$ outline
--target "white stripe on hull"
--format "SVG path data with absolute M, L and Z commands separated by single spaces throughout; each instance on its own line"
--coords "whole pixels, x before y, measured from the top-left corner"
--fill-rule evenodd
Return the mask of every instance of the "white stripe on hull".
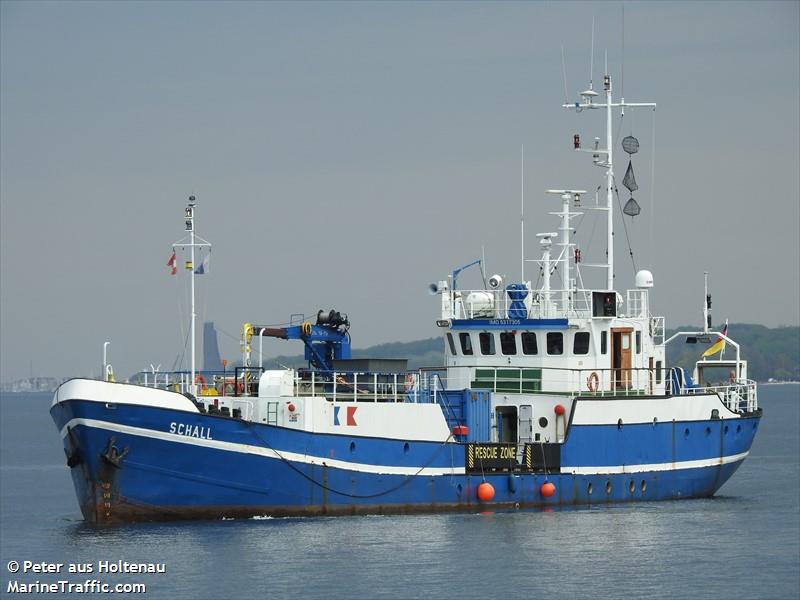
M 738 454 L 715 458 L 662 463 L 613 466 L 590 466 L 586 467 L 566 466 L 561 466 L 561 473 L 584 475 L 623 474 L 629 473 L 658 472 L 718 466 L 744 460 L 750 452 L 746 451 Z
M 92 419 L 76 418 L 69 421 L 61 430 L 62 438 L 66 436 L 68 428 L 73 428 L 79 425 L 171 442 L 180 443 L 233 452 L 255 455 L 313 465 L 323 465 L 334 468 L 365 473 L 410 476 L 416 475 L 425 476 L 462 475 L 466 472 L 464 467 L 442 468 L 375 465 L 338 460 L 285 451 L 278 452 L 269 448 L 219 440 L 195 438 L 183 435 Z M 734 455 L 704 459 L 662 463 L 609 466 L 561 466 L 561 474 L 598 475 L 673 471 L 718 466 L 743 460 L 750 452 L 745 452 Z
M 331 458 L 325 458 L 285 451 L 278 452 L 269 448 L 232 442 L 209 439 L 204 439 L 115 423 L 91 419 L 76 418 L 69 421 L 60 432 L 63 439 L 67 434 L 67 429 L 82 425 L 131 435 L 228 451 L 262 456 L 275 459 L 284 459 L 289 461 L 314 465 L 325 465 L 329 467 L 353 471 L 376 474 L 436 476 L 447 475 L 463 475 L 465 471 L 464 467 L 454 468 L 411 467 L 397 466 L 375 465 L 338 460 Z

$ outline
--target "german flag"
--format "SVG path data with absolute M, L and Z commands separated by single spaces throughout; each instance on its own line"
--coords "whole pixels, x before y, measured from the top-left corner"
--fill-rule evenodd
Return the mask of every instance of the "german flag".
M 718 337 L 718 340 L 703 353 L 702 357 L 710 356 L 721 352 L 724 350 L 726 343 L 724 337 Z M 727 336 L 728 327 L 727 322 L 722 331 L 722 335 Z

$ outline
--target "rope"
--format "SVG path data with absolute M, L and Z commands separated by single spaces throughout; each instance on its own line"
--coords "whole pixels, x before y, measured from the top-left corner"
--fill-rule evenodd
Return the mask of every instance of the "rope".
M 630 257 L 633 265 L 634 273 L 636 273 L 637 269 L 632 249 L 628 232 L 627 226 L 625 222 L 624 215 L 617 187 L 615 182 L 614 189 L 614 193 L 616 194 L 617 202 L 619 208 L 622 215 L 622 221 L 625 233 Z
M 430 465 L 452 438 L 452 434 L 448 435 L 448 438 L 441 443 L 439 447 L 431 456 L 428 462 L 418 469 L 414 474 L 405 476 L 405 479 L 396 485 L 383 491 L 372 494 L 353 494 L 337 490 L 327 485 L 316 480 L 295 466 L 278 451 L 270 445 L 268 441 L 259 434 L 259 432 L 249 422 L 247 425 L 264 444 L 278 456 L 281 461 L 304 478 L 313 484 L 319 487 L 335 494 L 351 498 L 366 499 L 383 496 L 398 490 L 408 484 L 413 478 L 417 476 Z
M 542 453 L 542 462 L 544 470 L 545 476 L 545 481 L 547 481 L 549 473 L 547 468 L 544 447 L 545 442 L 541 440 L 540 445 Z

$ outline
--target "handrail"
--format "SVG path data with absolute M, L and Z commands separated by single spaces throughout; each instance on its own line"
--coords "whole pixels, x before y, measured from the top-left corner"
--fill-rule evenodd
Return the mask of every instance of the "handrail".
M 716 393 L 730 409 L 736 412 L 752 412 L 758 409 L 756 381 L 740 380 L 727 385 L 686 386 L 675 389 L 667 368 L 634 367 L 623 369 L 532 367 L 499 366 L 476 367 L 468 387 L 500 393 L 543 394 L 577 394 L 586 396 L 607 397 L 653 395 L 693 395 L 709 393 Z M 321 396 L 336 402 L 419 402 L 422 394 L 431 402 L 438 403 L 440 392 L 449 389 L 444 367 L 425 367 L 412 371 L 394 372 L 297 370 L 293 372 L 292 394 L 299 397 Z M 191 383 L 187 378 L 188 372 L 170 372 L 156 373 L 156 380 L 147 379 L 151 372 L 143 372 L 145 386 L 167 389 L 177 386 L 178 391 L 188 390 Z M 205 378 L 208 385 L 214 385 L 222 396 L 226 395 L 225 387 L 231 383 L 237 384 L 231 371 L 197 372 Z M 247 391 L 254 394 L 259 380 L 253 380 L 248 384 L 254 388 Z M 234 396 L 243 401 L 246 396 Z
M 336 402 L 367 401 L 376 402 L 391 402 L 418 401 L 418 394 L 420 387 L 419 373 L 415 371 L 399 372 L 341 371 L 299 370 L 294 373 L 294 393 L 298 396 L 324 396 Z
M 548 291 L 530 289 L 523 303 L 526 309 L 526 318 L 551 318 L 560 317 L 589 319 L 593 317 L 592 289 L 579 288 L 567 290 L 568 294 L 565 305 L 563 289 L 552 289 Z M 450 296 L 449 314 L 443 314 L 442 318 L 464 319 L 468 320 L 484 318 L 496 319 L 501 318 L 508 318 L 509 311 L 518 307 L 505 290 L 465 289 L 443 291 Z M 649 319 L 649 298 L 647 289 L 633 288 L 625 291 L 624 312 L 629 319 Z
M 668 391 L 677 395 L 694 395 L 716 393 L 731 412 L 748 413 L 754 412 L 758 409 L 757 384 L 754 380 L 747 379 L 733 382 L 728 384 L 705 386 L 686 386 L 674 391 L 671 379 L 667 387 Z

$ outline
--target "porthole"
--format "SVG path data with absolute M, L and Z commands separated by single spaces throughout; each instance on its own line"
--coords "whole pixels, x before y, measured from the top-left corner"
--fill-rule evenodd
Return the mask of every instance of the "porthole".
M 641 492 L 644 493 L 646 492 L 647 488 L 647 484 L 645 480 L 642 480 L 640 486 Z
M 548 419 L 543 416 L 539 418 L 538 422 L 540 427 L 545 429 L 548 425 Z
M 608 480 L 606 484 L 606 491 L 607 495 L 610 495 L 612 491 L 612 484 L 610 480 Z
M 588 495 L 592 495 L 593 491 L 593 486 L 591 482 L 589 482 L 587 486 L 587 491 Z
M 351 453 L 353 453 L 355 450 L 356 446 L 355 442 L 351 442 L 349 448 Z
M 629 490 L 632 495 L 634 493 L 636 488 L 635 483 L 632 479 L 629 483 Z

